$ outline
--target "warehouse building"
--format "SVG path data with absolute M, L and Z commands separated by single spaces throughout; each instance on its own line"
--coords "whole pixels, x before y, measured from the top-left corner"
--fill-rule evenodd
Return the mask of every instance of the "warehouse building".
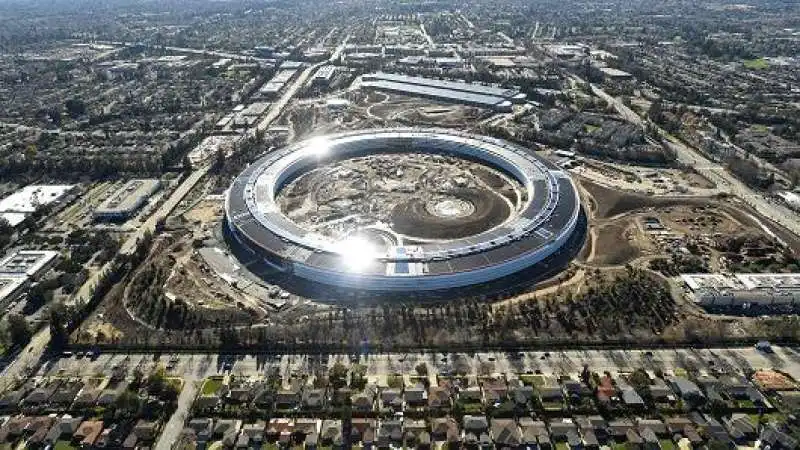
M 525 101 L 526 96 L 515 89 L 508 89 L 495 86 L 489 86 L 456 81 L 439 80 L 420 77 L 414 77 L 396 74 L 375 73 L 363 75 L 361 84 L 363 88 L 372 89 L 454 103 L 491 109 L 500 112 L 511 112 L 513 103 L 520 103 Z
M 331 65 L 327 65 L 320 68 L 314 75 L 312 79 L 312 84 L 315 86 L 320 86 L 327 87 L 330 83 L 336 71 L 336 67 Z
M 37 279 L 54 265 L 58 255 L 57 251 L 37 250 L 23 250 L 10 254 L 0 261 L 0 275 L 12 275 L 25 276 L 33 279 Z
M 98 220 L 110 220 L 115 221 L 128 219 L 140 208 L 145 204 L 149 197 L 155 193 L 160 187 L 160 181 L 156 179 L 135 179 L 129 181 L 106 200 L 94 211 L 94 217 Z
M 746 307 L 750 305 L 768 306 L 773 305 L 800 305 L 800 274 L 790 274 L 737 274 L 733 275 L 711 274 L 682 274 L 681 278 L 685 285 L 687 294 L 690 299 L 701 306 L 737 306 Z
M 20 297 L 26 290 L 29 284 L 29 280 L 25 275 L 0 274 L 0 312 L 4 311 L 7 312 L 6 310 L 12 301 Z
M 36 281 L 50 269 L 57 262 L 58 252 L 42 250 L 23 250 L 11 254 L 0 260 L 0 311 L 5 311 L 9 304 L 23 294 L 32 281 Z

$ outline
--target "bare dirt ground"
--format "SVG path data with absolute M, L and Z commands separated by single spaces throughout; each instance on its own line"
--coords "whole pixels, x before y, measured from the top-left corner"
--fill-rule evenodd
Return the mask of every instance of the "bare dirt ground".
M 381 101 L 370 106 L 366 110 L 367 114 L 386 120 L 425 126 L 441 126 L 445 127 L 462 126 L 466 123 L 474 122 L 487 114 L 479 108 L 441 103 L 417 98 L 398 95 L 391 95 L 386 97 Z
M 642 239 L 636 235 L 641 233 L 631 219 L 624 219 L 596 226 L 597 237 L 594 243 L 595 247 L 594 258 L 588 262 L 598 265 L 608 265 L 612 266 L 623 265 L 632 261 L 642 255 L 641 249 L 637 245 L 636 241 Z

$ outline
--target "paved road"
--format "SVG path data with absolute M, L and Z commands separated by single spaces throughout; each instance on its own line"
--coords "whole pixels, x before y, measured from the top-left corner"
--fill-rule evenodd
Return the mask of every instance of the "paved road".
M 237 356 L 231 370 L 234 375 L 261 376 L 276 370 L 283 378 L 284 384 L 288 384 L 293 375 L 311 374 L 315 368 L 328 369 L 338 362 L 348 365 L 355 363 L 366 365 L 369 376 L 380 379 L 393 374 L 413 374 L 418 363 L 426 363 L 430 375 L 466 371 L 469 376 L 477 376 L 488 372 L 510 374 L 520 373 L 569 374 L 579 373 L 586 364 L 594 372 L 627 372 L 639 368 L 668 371 L 680 367 L 700 370 L 723 369 L 739 372 L 747 370 L 779 369 L 800 380 L 800 352 L 794 348 L 775 346 L 773 354 L 766 354 L 749 347 L 732 348 L 639 350 L 635 349 L 600 350 L 542 351 L 513 353 L 497 352 L 479 352 L 474 354 L 432 353 L 404 353 L 357 355 L 311 355 Z M 93 360 L 74 357 L 57 359 L 40 370 L 39 375 L 89 376 L 99 372 L 105 372 L 124 361 L 130 372 L 138 366 L 144 371 L 174 360 L 170 373 L 182 377 L 188 386 L 211 375 L 223 373 L 223 358 L 217 355 L 199 354 L 163 355 L 156 359 L 146 354 L 104 354 Z
M 164 427 L 161 435 L 155 447 L 155 450 L 170 450 L 179 437 L 197 392 L 199 382 L 186 382 L 178 399 L 178 404 L 177 408 Z

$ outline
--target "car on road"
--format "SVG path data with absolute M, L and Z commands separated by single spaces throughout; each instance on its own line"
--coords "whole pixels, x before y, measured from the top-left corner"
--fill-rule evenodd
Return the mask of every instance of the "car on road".
M 773 350 L 770 343 L 767 341 L 760 341 L 755 344 L 755 349 L 763 353 L 773 353 Z

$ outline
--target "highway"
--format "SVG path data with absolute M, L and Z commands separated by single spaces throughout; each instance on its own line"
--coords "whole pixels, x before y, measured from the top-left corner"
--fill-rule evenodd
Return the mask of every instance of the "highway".
M 680 162 L 695 169 L 702 175 L 717 184 L 718 189 L 737 197 L 764 217 L 768 218 L 784 227 L 796 235 L 800 237 L 800 218 L 793 212 L 787 208 L 771 201 L 766 197 L 746 185 L 719 164 L 711 161 L 695 149 L 690 147 L 679 140 L 672 138 L 662 129 L 653 124 L 658 129 L 660 134 L 669 142 L 669 146 L 676 152 L 677 157 Z M 608 94 L 595 84 L 591 84 L 592 92 L 612 105 L 619 114 L 626 120 L 644 127 L 645 122 L 641 117 L 625 105 L 618 99 Z M 575 81 L 584 82 L 579 78 L 574 76 Z

